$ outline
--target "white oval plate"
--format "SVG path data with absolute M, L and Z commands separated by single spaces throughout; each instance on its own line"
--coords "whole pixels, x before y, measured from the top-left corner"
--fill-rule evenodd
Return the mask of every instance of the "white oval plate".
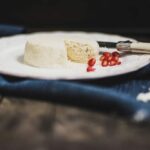
M 89 37 L 97 41 L 110 41 L 115 42 L 123 40 L 132 40 L 132 39 L 124 37 L 99 33 L 95 33 L 75 32 L 40 32 L 42 33 L 25 34 L 14 36 L 3 38 L 0 39 L 0 73 L 10 75 L 21 77 L 25 77 L 41 79 L 88 79 L 101 78 L 114 76 L 123 74 L 135 71 L 141 68 L 150 63 L 150 55 L 135 55 L 137 54 L 127 55 L 123 57 L 122 58 L 122 64 L 117 66 L 109 67 L 101 67 L 100 65 L 96 65 L 96 71 L 94 72 L 87 73 L 86 70 L 87 65 L 83 64 L 72 63 L 66 67 L 57 66 L 49 68 L 38 68 L 30 66 L 27 65 L 23 63 L 23 59 L 24 51 L 25 44 L 28 38 L 34 36 L 39 36 L 47 34 L 51 36 L 59 36 L 57 37 L 64 36 L 76 36 L 82 38 Z

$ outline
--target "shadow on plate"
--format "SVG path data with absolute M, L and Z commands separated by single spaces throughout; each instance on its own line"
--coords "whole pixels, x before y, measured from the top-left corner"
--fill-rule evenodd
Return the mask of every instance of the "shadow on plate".
M 18 62 L 25 65 L 25 64 L 23 60 L 24 57 L 22 56 L 24 55 L 20 55 L 17 59 Z

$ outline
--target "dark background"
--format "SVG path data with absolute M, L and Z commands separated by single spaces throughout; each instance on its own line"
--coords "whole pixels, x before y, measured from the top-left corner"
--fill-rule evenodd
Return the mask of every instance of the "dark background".
M 146 34 L 150 34 L 150 0 L 1 0 L 0 9 L 0 23 L 9 23 L 14 24 L 23 25 L 30 28 L 39 28 L 55 30 L 80 30 L 97 31 L 112 32 L 133 33 Z

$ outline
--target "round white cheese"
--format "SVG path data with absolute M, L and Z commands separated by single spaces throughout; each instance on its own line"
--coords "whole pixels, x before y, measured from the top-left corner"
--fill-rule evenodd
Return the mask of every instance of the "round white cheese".
M 64 43 L 54 39 L 48 38 L 43 38 L 38 37 L 38 38 L 31 39 L 27 41 L 25 48 L 24 58 L 24 62 L 27 64 L 38 67 L 50 67 L 54 65 L 65 65 L 67 62 L 68 61 L 67 56 L 67 52 L 64 46 Z
M 85 36 L 78 35 L 78 36 L 67 34 L 54 34 L 51 36 L 47 34 L 41 34 L 41 36 L 32 36 L 32 38 L 28 39 L 25 46 L 24 61 L 26 64 L 38 67 L 49 67 L 57 65 L 64 65 L 68 64 L 69 61 L 80 63 L 87 63 L 88 59 L 92 58 L 90 57 L 95 57 L 98 53 L 98 47 L 99 49 L 97 42 L 91 39 L 88 38 L 90 37 L 85 38 Z

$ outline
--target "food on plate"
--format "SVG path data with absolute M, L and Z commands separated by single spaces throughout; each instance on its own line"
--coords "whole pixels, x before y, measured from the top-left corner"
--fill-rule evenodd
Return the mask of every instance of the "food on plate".
M 88 62 L 89 67 L 90 66 L 94 66 L 96 63 L 96 59 L 95 58 L 91 58 Z
M 65 40 L 65 44 L 67 51 L 67 55 L 69 60 L 80 63 L 87 63 L 89 59 L 95 57 L 97 54 L 98 56 L 98 53 L 96 42 L 93 44 L 92 42 L 92 44 L 87 42 L 88 41 L 84 42 L 80 41 L 79 42 L 77 41 L 69 40 Z M 95 46 L 93 45 L 95 44 Z
M 115 51 L 111 53 L 109 52 L 103 52 L 103 53 L 100 57 L 99 59 L 100 63 L 101 66 L 104 67 L 111 66 L 120 65 L 121 63 L 120 58 L 120 54 L 116 51 Z M 87 72 L 94 72 L 96 69 L 95 70 L 94 66 L 96 63 L 96 58 L 93 58 L 89 59 L 87 64 L 88 64 L 87 68 Z
M 76 37 L 67 37 L 67 39 L 64 37 L 60 37 L 54 36 L 56 37 L 51 37 L 47 35 L 43 35 L 41 36 L 35 37 L 35 36 L 27 40 L 25 47 L 24 58 L 24 62 L 29 65 L 31 65 L 37 67 L 50 67 L 56 65 L 65 65 L 70 62 L 81 63 L 87 63 L 89 59 L 96 56 L 97 55 L 98 57 L 98 49 L 99 47 L 96 41 L 89 39 L 85 38 L 87 39 Z
M 120 54 L 116 51 L 115 51 L 111 53 L 109 52 L 104 52 L 100 58 L 99 61 L 100 59 L 101 65 L 101 66 L 105 67 L 110 66 L 120 65 L 121 63 L 120 58 Z
M 88 40 L 90 39 L 74 38 L 66 39 L 55 37 L 41 36 L 43 37 L 39 37 L 28 39 L 25 46 L 24 61 L 26 64 L 37 67 L 49 67 L 57 65 L 66 65 L 70 62 L 85 64 L 88 64 L 87 68 L 87 72 L 92 72 L 96 70 L 94 67 L 95 65 L 99 65 L 99 64 L 103 67 L 119 65 L 121 64 L 120 59 L 120 55 L 117 51 L 111 52 L 113 53 L 107 52 L 103 52 L 102 56 L 100 56 L 99 61 L 100 62 L 96 63 L 97 58 L 99 57 L 98 52 L 99 52 L 98 47 L 99 47 L 96 41 Z
M 94 72 L 96 69 L 95 70 L 94 66 L 96 63 L 96 59 L 94 58 L 90 58 L 92 59 L 89 59 L 88 63 L 87 72 Z
M 25 46 L 24 61 L 26 64 L 31 65 L 37 67 L 50 67 L 54 65 L 64 65 L 66 64 L 68 60 L 67 56 L 67 52 L 64 47 L 64 44 L 60 42 L 58 46 L 58 42 L 55 40 L 50 39 L 46 38 L 35 38 L 33 39 L 29 39 L 26 44 Z
M 87 68 L 87 72 L 94 72 L 96 69 L 92 66 L 88 66 Z

